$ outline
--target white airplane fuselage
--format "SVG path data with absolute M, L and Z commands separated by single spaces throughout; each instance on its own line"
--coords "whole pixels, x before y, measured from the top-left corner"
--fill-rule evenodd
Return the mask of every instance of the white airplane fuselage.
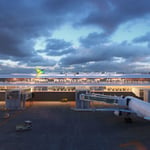
M 129 102 L 128 103 L 127 105 L 129 109 L 130 110 L 136 114 L 138 116 L 143 118 L 147 120 L 150 120 L 150 103 L 143 101 L 137 98 L 131 96 L 127 96 L 126 98 L 125 96 L 125 100 Z
M 77 108 L 78 111 L 113 111 L 116 116 L 123 116 L 126 122 L 131 122 L 132 119 L 130 117 L 131 114 L 134 114 L 138 116 L 138 117 L 142 117 L 142 118 L 150 121 L 150 103 L 148 102 L 146 102 L 141 99 L 139 99 L 135 97 L 129 96 L 123 97 L 111 96 L 110 103 L 112 103 L 112 99 L 115 105 L 116 105 L 120 107 L 112 108 L 95 108 L 97 109 L 90 108 L 84 109 L 86 108 L 80 108 L 82 109 Z M 96 94 L 81 94 L 80 96 L 80 100 L 87 101 L 92 101 L 105 102 L 105 101 L 109 103 L 109 100 L 110 96 L 106 95 Z

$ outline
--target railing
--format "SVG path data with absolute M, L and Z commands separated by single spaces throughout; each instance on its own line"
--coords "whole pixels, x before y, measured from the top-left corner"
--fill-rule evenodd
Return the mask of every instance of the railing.
M 101 86 L 106 85 L 113 85 L 111 86 L 116 85 L 149 85 L 150 87 L 150 82 L 146 81 L 148 82 L 144 81 L 143 82 L 141 81 L 135 81 L 129 82 L 129 81 L 127 82 L 0 82 L 1 87 L 2 86 L 9 85 L 103 85 Z
M 80 96 L 80 100 L 91 101 L 97 101 L 104 102 L 112 104 L 114 104 L 119 97 L 115 96 L 112 96 L 100 94 L 81 94 Z

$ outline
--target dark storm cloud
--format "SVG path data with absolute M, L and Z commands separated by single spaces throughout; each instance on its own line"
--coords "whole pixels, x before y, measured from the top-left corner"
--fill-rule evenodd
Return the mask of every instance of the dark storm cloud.
M 6 65 L 0 67 L 0 74 L 4 74 L 15 73 L 35 73 L 35 70 L 32 68 L 25 68 L 21 67 L 23 68 L 19 67 L 18 67 L 4 66 Z
M 94 0 L 90 2 L 95 6 L 95 9 L 86 17 L 82 20 L 80 20 L 78 25 L 95 25 L 101 27 L 107 33 L 111 33 L 115 31 L 119 25 L 128 21 L 129 21 L 140 18 L 141 17 L 145 17 L 146 15 L 150 15 L 150 1 L 148 0 L 136 1 L 138 0 L 99 0 Z
M 45 12 L 42 0 L 37 0 L 36 3 L 32 2 L 29 0 L 23 0 L 17 1 L 19 0 L 14 0 L 13 3 L 8 0 L 3 1 L 1 0 L 0 3 L 1 13 L 0 17 L 1 21 L 1 27 L 8 29 L 12 30 L 11 31 L 15 30 L 17 35 L 20 34 L 22 35 L 22 38 L 26 38 L 26 36 L 31 37 L 33 37 L 43 33 L 45 31 L 56 28 L 55 26 L 61 22 L 62 20 L 58 15 L 57 19 L 55 15 L 48 14 Z
M 124 72 L 129 72 L 146 71 L 148 70 L 137 69 L 137 65 L 133 63 L 133 64 L 125 62 L 122 62 L 118 64 L 118 63 L 110 61 L 102 61 L 100 62 L 88 63 L 83 66 L 79 68 L 77 68 L 78 70 L 83 71 L 83 70 L 87 72 L 90 72 L 94 70 L 94 71 L 99 72 L 108 72 L 109 69 L 109 72 L 117 72 L 115 71 Z
M 72 48 L 73 49 L 70 48 L 68 49 L 64 49 L 55 51 L 51 51 L 49 50 L 46 54 L 49 56 L 60 56 L 72 53 L 74 53 L 75 50 Z
M 50 56 L 64 56 L 60 61 L 61 65 L 65 65 L 86 64 L 87 69 L 90 61 L 99 62 L 105 61 L 109 62 L 113 60 L 113 57 L 119 57 L 123 58 L 127 61 L 136 61 L 137 59 L 141 60 L 143 56 L 144 57 L 149 56 L 149 50 L 145 48 L 141 47 L 135 47 L 127 45 L 120 44 L 116 45 L 114 44 L 107 46 L 103 44 L 109 39 L 110 34 L 114 32 L 118 27 L 120 25 L 128 21 L 144 17 L 150 13 L 150 1 L 148 0 L 136 1 L 138 0 L 38 0 L 34 1 L 28 0 L 13 0 L 13 2 L 10 0 L 0 0 L 0 59 L 10 59 L 14 61 L 18 61 L 22 64 L 26 64 L 29 66 L 37 66 L 41 65 L 46 66 L 46 65 L 53 66 L 57 63 L 53 60 L 46 60 L 39 56 L 37 52 L 33 49 L 35 39 L 41 37 L 50 37 L 54 30 L 57 30 L 61 26 L 67 23 L 80 26 L 95 25 L 103 29 L 103 33 L 90 33 L 87 37 L 78 39 L 84 49 L 80 48 L 75 50 L 72 46 L 72 43 L 66 42 L 62 40 L 53 39 L 48 41 L 48 44 L 46 48 L 43 52 Z M 148 40 L 148 36 L 141 38 L 135 40 L 134 42 L 141 42 L 144 40 Z M 11 71 L 11 67 L 7 69 Z M 64 57 L 65 53 L 67 55 Z M 118 68 L 114 66 L 114 68 Z
M 34 53 L 33 47 L 33 43 L 32 42 L 30 43 L 31 40 L 39 36 L 42 36 L 47 35 L 62 24 L 63 24 L 65 19 L 67 19 L 63 16 L 66 14 L 58 14 L 57 10 L 52 10 L 48 13 L 45 9 L 46 7 L 43 3 L 47 0 L 37 0 L 35 4 L 29 0 L 23 0 L 17 1 L 19 0 L 14 0 L 13 3 L 8 0 L 0 0 L 0 8 L 1 12 L 0 17 L 0 50 L 1 54 L 14 56 L 15 57 L 24 57 L 22 56 L 32 55 L 32 53 Z M 56 13 L 51 13 L 52 11 L 56 11 Z
M 137 65 L 133 63 L 129 62 L 129 63 L 125 61 L 126 62 L 121 62 L 119 63 L 107 60 L 103 60 L 105 61 L 94 62 L 81 64 L 80 65 L 74 64 L 76 65 L 70 65 L 73 67 L 69 69 L 64 67 L 64 71 L 68 72 L 69 71 L 84 72 L 117 72 L 115 71 L 124 72 L 130 72 L 145 71 L 147 72 L 147 70 L 142 69 L 138 69 L 137 71 Z M 60 67 L 59 70 L 61 69 Z
M 36 38 L 44 36 L 50 36 L 53 31 L 62 25 L 67 21 L 71 22 L 70 21 L 71 18 L 75 18 L 75 16 L 81 12 L 81 5 L 79 9 L 78 3 L 83 3 L 86 1 L 81 2 L 77 1 L 45 0 L 38 0 L 35 2 L 28 0 L 13 0 L 13 2 L 9 0 L 0 0 L 0 11 L 1 9 L 0 18 L 0 58 L 5 59 L 10 59 L 14 61 L 20 62 L 21 65 L 26 64 L 29 66 L 41 66 L 39 65 L 46 66 L 54 66 L 57 62 L 53 60 L 46 60 L 39 57 L 33 48 L 34 43 L 33 42 Z M 70 43 L 65 42 L 56 40 L 53 44 L 47 46 L 51 49 L 48 54 L 55 56 L 55 55 L 59 56 L 65 54 L 72 53 L 73 49 L 70 47 Z M 9 71 L 12 69 L 14 73 L 14 71 L 11 67 L 9 68 L 7 67 Z M 58 42 L 56 46 L 56 42 Z M 78 17 L 79 19 L 79 14 Z
M 24 59 L 20 59 L 20 61 L 19 59 L 20 65 L 24 65 L 25 63 L 25 65 L 34 67 L 39 66 L 54 66 L 56 63 L 56 61 L 51 59 L 46 59 L 39 55 L 37 55 L 30 57 L 25 57 Z
M 67 22 L 71 22 L 73 24 L 79 22 L 83 25 L 97 25 L 101 27 L 107 31 L 113 31 L 122 23 L 126 21 L 146 15 L 150 12 L 150 1 L 148 0 L 139 1 L 133 0 L 89 0 L 75 0 L 77 1 L 69 0 L 37 0 L 36 3 L 29 0 L 13 0 L 13 4 L 10 0 L 0 0 L 0 8 L 1 12 L 0 17 L 0 39 L 3 39 L 0 44 L 0 51 L 5 54 L 15 56 L 17 55 L 22 57 L 24 55 L 30 55 L 33 50 L 32 48 L 26 49 L 24 48 L 26 41 L 36 37 L 45 35 L 57 28 L 61 25 Z M 81 39 L 82 43 L 84 43 L 84 39 Z
M 150 32 L 140 37 L 135 38 L 135 39 L 132 41 L 137 43 L 146 42 L 150 42 Z
M 41 36 L 50 35 L 51 32 L 56 29 L 61 25 L 68 21 L 72 22 L 74 21 L 76 16 L 78 16 L 77 20 L 78 19 L 79 19 L 81 13 L 80 12 L 84 13 L 84 10 L 88 10 L 87 6 L 89 2 L 86 2 L 86 0 L 81 1 L 77 0 L 78 1 L 66 0 L 37 0 L 36 3 L 29 0 L 13 0 L 13 2 L 9 0 L 0 0 L 0 8 L 1 12 L 0 17 L 0 50 L 1 54 L 9 56 L 10 55 L 16 57 L 24 57 L 28 55 L 32 55 L 32 53 L 34 53 L 33 47 L 33 43 L 28 42 L 37 37 Z
M 73 56 L 69 55 L 61 59 L 61 64 L 64 65 L 69 66 L 67 65 L 82 64 L 89 62 L 107 61 L 114 61 L 112 60 L 116 57 L 124 59 L 129 63 L 130 62 L 143 61 L 141 60 L 145 58 L 144 57 L 150 56 L 150 52 L 149 48 L 142 47 L 129 45 L 121 44 L 117 44 L 119 45 L 111 45 L 105 46 L 107 45 L 101 45 L 101 46 L 90 49 L 90 48 L 88 49 L 76 50 L 76 52 Z
M 46 10 L 47 11 L 51 13 L 53 14 L 51 15 L 56 15 L 57 13 L 57 17 L 59 15 L 67 17 L 80 17 L 81 13 L 81 10 L 83 14 L 84 13 L 90 9 L 90 6 L 91 0 L 81 0 L 83 1 L 79 0 L 44 0 L 44 1 L 43 5 L 44 3 Z M 76 18 L 71 18 L 74 19 L 76 20 Z M 76 15 L 79 14 L 78 16 Z
M 119 63 L 119 66 L 117 63 L 108 61 L 102 61 L 100 62 L 96 62 L 89 64 L 85 64 L 84 68 L 82 68 L 86 70 L 84 71 L 90 72 L 92 70 L 96 70 L 94 71 L 101 72 L 99 71 L 104 72 L 108 72 L 109 69 L 109 72 L 116 72 L 114 71 L 119 70 L 121 72 L 127 71 L 127 72 L 129 71 L 130 73 L 131 69 L 131 65 L 130 65 L 126 63 Z M 132 71 L 134 71 L 133 69 L 132 67 Z
M 59 39 L 50 39 L 46 41 L 47 44 L 45 50 L 42 50 L 38 52 L 44 53 L 49 56 L 61 56 L 66 54 L 73 53 L 75 51 L 73 47 L 72 49 L 72 43 L 64 41 L 65 40 Z
M 103 43 L 108 42 L 108 39 L 106 38 L 108 38 L 106 34 L 104 33 L 100 33 L 92 32 L 94 33 L 90 33 L 87 37 L 83 38 L 81 37 L 79 40 L 80 44 L 81 42 L 81 46 L 83 46 L 89 48 L 89 47 L 99 45 Z
M 28 45 L 33 44 L 32 42 L 24 40 L 24 42 L 22 42 L 22 40 L 19 36 L 14 34 L 15 33 L 11 31 L 6 29 L 0 29 L 0 54 L 3 55 L 7 56 L 22 57 L 29 56 L 33 54 L 34 52 L 34 51 L 31 46 Z
M 67 48 L 71 46 L 72 44 L 69 42 L 65 42 L 64 40 L 54 39 L 50 39 L 47 41 L 47 45 L 46 49 L 54 50 L 58 50 Z
M 0 3 L 0 8 L 1 12 L 0 19 L 0 48 L 1 54 L 17 57 L 25 57 L 34 53 L 34 51 L 32 47 L 33 43 L 30 41 L 33 37 L 36 32 L 38 32 L 40 28 L 37 28 L 40 20 L 38 20 L 38 15 L 36 18 L 34 14 L 35 13 L 34 8 L 31 8 L 23 3 L 25 1 L 19 1 L 14 0 L 13 3 L 8 0 L 4 1 L 1 0 Z

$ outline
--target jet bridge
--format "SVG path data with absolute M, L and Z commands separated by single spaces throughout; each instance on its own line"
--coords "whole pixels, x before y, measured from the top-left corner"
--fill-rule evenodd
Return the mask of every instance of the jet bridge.
M 27 100 L 31 98 L 32 98 L 32 93 L 30 88 L 25 88 L 27 89 L 10 89 L 6 90 L 5 97 L 5 105 L 6 109 L 11 110 L 25 109 L 25 105 L 26 101 Z
M 119 97 L 117 96 L 113 96 L 101 94 L 97 94 L 91 93 L 93 94 L 90 93 L 88 94 L 80 94 L 80 100 L 88 101 L 92 101 L 90 102 L 95 101 L 104 102 L 112 104 L 116 103 Z
M 90 93 L 86 91 L 77 91 L 76 94 L 76 108 L 74 108 L 74 110 L 79 111 L 95 111 L 99 110 L 96 108 L 96 109 L 92 107 L 93 102 L 104 102 L 108 104 L 114 104 L 118 105 L 123 106 L 125 105 L 125 101 L 123 101 L 123 98 L 119 96 L 114 96 L 106 95 L 102 94 Z

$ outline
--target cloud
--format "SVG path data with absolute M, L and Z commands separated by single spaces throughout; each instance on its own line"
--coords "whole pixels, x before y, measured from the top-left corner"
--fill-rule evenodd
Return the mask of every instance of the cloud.
M 6 66 L 1 66 L 0 69 L 0 73 L 3 74 L 17 73 L 35 73 L 35 70 L 32 68 L 16 67 Z
M 118 65 L 117 63 L 109 61 L 103 61 L 99 62 L 95 62 L 91 63 L 85 65 L 84 69 L 86 70 L 84 71 L 90 72 L 91 70 L 95 70 L 97 72 L 108 72 L 109 69 L 109 72 L 116 72 L 116 70 L 120 70 L 118 71 L 123 72 L 125 71 L 130 72 L 131 70 L 131 65 L 130 65 L 127 63 L 121 63 Z
M 73 48 L 68 48 L 70 49 L 64 49 L 56 51 L 51 51 L 49 50 L 46 54 L 50 56 L 61 56 L 72 53 L 75 51 Z
M 32 40 L 35 38 L 42 36 L 46 36 L 50 35 L 50 31 L 51 32 L 62 24 L 63 24 L 65 19 L 63 15 L 63 14 L 58 15 L 54 13 L 52 14 L 47 12 L 45 9 L 46 6 L 44 4 L 45 0 L 43 1 L 39 0 L 34 3 L 33 3 L 29 0 L 24 1 L 22 0 L 18 2 L 17 0 L 14 0 L 13 3 L 10 3 L 9 0 L 3 1 L 5 0 L 1 0 L 0 3 L 0 8 L 1 12 L 0 19 L 0 47 L 1 55 L 4 55 L 18 57 L 24 57 L 29 55 L 33 55 L 31 54 L 34 53 L 33 44 Z
M 22 5 L 24 4 L 20 2 L 18 2 L 15 0 L 11 3 L 10 4 L 8 0 L 4 1 L 0 1 L 0 7 L 1 11 L 0 20 L 1 21 L 0 28 L 0 50 L 2 55 L 5 55 L 15 57 L 25 57 L 31 55 L 35 52 L 34 51 L 31 45 L 34 44 L 31 42 L 32 37 L 34 36 L 35 30 L 35 21 L 34 16 L 32 19 L 31 17 L 33 14 L 34 10 L 32 11 L 30 11 L 31 14 L 29 14 L 29 9 L 30 10 L 27 6 Z
M 10 60 L 18 63 L 18 69 L 12 66 L 2 65 L 1 70 L 8 68 L 8 71 L 20 70 L 19 65 L 26 65 L 28 68 L 36 66 L 56 66 L 59 62 L 60 67 L 73 66 L 74 69 L 79 69 L 82 64 L 83 68 L 88 70 L 92 69 L 93 64 L 93 71 L 99 63 L 107 62 L 108 66 L 107 65 L 108 70 L 114 67 L 114 70 L 121 69 L 117 64 L 125 66 L 124 62 L 128 64 L 132 62 L 142 61 L 150 55 L 149 49 L 145 47 L 129 45 L 128 43 L 121 44 L 113 43 L 110 44 L 110 35 L 116 31 L 120 25 L 129 21 L 133 21 L 140 18 L 149 18 L 150 12 L 150 0 L 144 0 L 140 1 L 134 0 L 66 0 L 37 0 L 36 3 L 30 0 L 13 0 L 13 3 L 8 0 L 0 0 L 0 8 L 1 12 L 0 17 L 0 61 Z M 68 24 L 77 27 L 76 30 L 81 27 L 88 26 L 92 27 L 97 26 L 100 28 L 99 32 L 94 32 L 85 37 L 81 36 L 79 40 L 79 47 L 74 48 L 74 43 L 68 42 L 63 39 L 52 39 L 51 36 L 55 30 L 59 30 L 61 26 L 66 24 Z M 41 37 L 47 38 L 47 44 L 44 50 L 38 51 L 34 50 L 34 42 Z M 134 39 L 133 43 L 149 42 L 149 34 Z M 49 56 L 57 56 L 61 58 L 59 61 L 42 57 L 43 53 Z M 125 60 L 123 62 L 116 62 L 120 60 Z
M 77 0 L 78 1 L 74 1 L 66 0 L 68 1 L 60 0 L 37 0 L 36 3 L 29 1 L 31 0 L 25 0 L 27 1 L 22 0 L 18 2 L 18 0 L 14 0 L 11 4 L 9 0 L 1 0 L 0 3 L 0 8 L 1 12 L 0 19 L 0 49 L 1 53 L 0 55 L 4 55 L 18 57 L 25 57 L 34 53 L 33 44 L 32 40 L 41 36 L 50 36 L 53 31 L 58 28 L 65 23 L 75 16 L 78 11 L 80 15 L 81 5 L 79 9 L 79 4 L 83 3 L 86 7 L 86 1 L 81 2 Z
M 87 37 L 83 38 L 82 36 L 79 40 L 81 44 L 81 46 L 88 48 L 94 46 L 95 47 L 97 45 L 104 44 L 102 43 L 108 42 L 108 38 L 106 34 L 105 33 L 101 33 L 93 32 L 94 33 L 90 33 Z
M 150 47 L 150 32 L 146 33 L 145 35 L 138 37 L 134 39 L 133 40 L 134 43 L 143 43 L 147 42 L 147 45 L 149 49 Z
M 12 56 L 18 57 L 22 57 L 32 55 L 32 53 L 35 51 L 29 46 L 26 45 L 33 43 L 32 42 L 24 40 L 24 42 L 22 42 L 22 40 L 19 36 L 14 34 L 15 33 L 11 31 L 6 29 L 0 29 L 0 49 L 1 55 Z
M 61 59 L 60 63 L 65 66 L 77 64 L 82 64 L 90 62 L 108 61 L 112 61 L 111 62 L 115 59 L 113 58 L 120 58 L 125 60 L 129 63 L 130 62 L 143 61 L 144 58 L 148 56 L 150 56 L 150 53 L 149 48 L 144 47 L 136 46 L 126 44 L 122 43 L 124 44 L 120 44 L 102 45 L 97 47 L 97 46 L 93 48 L 94 47 L 88 49 L 84 49 L 80 50 L 81 49 L 76 50 L 76 52 L 73 56 L 69 55 Z
M 18 60 L 20 65 L 30 66 L 31 67 L 42 66 L 46 67 L 47 66 L 55 66 L 56 65 L 56 61 L 52 59 L 48 59 L 47 57 L 47 59 L 42 57 L 43 56 L 37 55 L 30 57 L 26 57 L 23 59 Z
M 127 62 L 129 61 L 121 62 L 119 63 L 114 61 L 104 60 L 105 61 L 89 62 L 83 64 L 77 65 L 78 64 L 72 65 L 71 64 L 69 68 L 65 67 L 64 66 L 63 71 L 70 72 L 68 71 L 72 72 L 70 71 L 79 72 L 132 72 L 130 73 L 137 72 L 144 72 L 142 71 L 148 72 L 146 71 L 150 69 L 150 67 L 143 63 L 139 63 L 138 66 L 136 62 Z M 61 68 L 59 68 L 60 71 L 62 67 L 61 65 Z
M 68 42 L 64 41 L 66 40 L 60 39 L 48 39 L 46 42 L 47 44 L 44 50 L 39 50 L 38 52 L 44 53 L 49 56 L 61 56 L 66 54 L 73 53 L 75 51 L 73 47 L 72 49 L 72 43 Z
M 105 33 L 112 34 L 119 26 L 120 25 L 124 23 L 132 20 L 132 21 L 138 18 L 145 17 L 148 15 L 150 15 L 150 10 L 149 5 L 150 7 L 150 1 L 148 0 L 139 1 L 133 0 L 110 0 L 94 0 L 90 3 L 95 6 L 95 9 L 84 18 L 82 19 L 84 20 L 79 20 L 78 24 L 76 25 L 95 25 L 103 29 Z
M 41 56 L 37 54 L 33 56 L 28 56 L 21 59 L 21 58 L 12 57 L 14 58 L 11 61 L 9 60 L 2 61 L 1 59 L 0 73 L 35 73 L 35 69 L 36 67 L 47 68 L 51 68 L 51 67 L 55 68 L 55 66 L 57 63 L 56 61 L 52 59 L 48 59 L 44 58 Z
M 146 33 L 145 35 L 138 37 L 133 40 L 133 42 L 139 43 L 144 42 L 150 42 L 150 32 Z
M 71 43 L 69 42 L 65 42 L 64 40 L 56 39 L 50 39 L 48 40 L 47 41 L 47 45 L 46 49 L 57 50 L 63 49 L 67 48 L 71 46 Z
M 81 10 L 83 15 L 86 11 L 89 11 L 90 3 L 91 0 L 81 0 L 83 1 L 78 0 L 74 1 L 75 0 L 44 0 L 43 4 L 44 4 L 46 11 L 48 11 L 50 14 L 58 16 L 62 16 L 64 17 L 65 15 L 65 18 L 69 18 L 69 19 L 76 16 L 78 13 L 79 15 L 78 17 L 82 16 L 81 14 Z M 73 19 L 76 20 L 76 18 Z

